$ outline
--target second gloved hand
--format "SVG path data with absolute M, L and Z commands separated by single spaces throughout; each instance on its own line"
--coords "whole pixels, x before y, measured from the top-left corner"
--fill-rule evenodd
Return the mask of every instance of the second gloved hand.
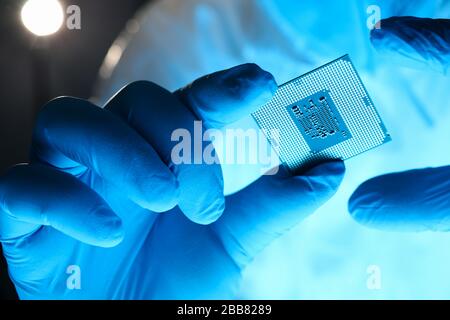
M 427 230 L 440 231 L 450 231 L 450 166 L 420 169 L 384 175 L 366 181 L 354 192 L 349 201 L 349 210 L 354 219 L 360 223 L 370 227 L 384 230 L 403 231 L 423 231 Z M 394 17 L 381 21 L 381 29 L 372 31 L 371 40 L 376 49 L 396 55 L 400 55 L 413 61 L 428 65 L 434 69 L 446 73 L 450 65 L 450 20 L 407 17 Z M 449 141 L 441 141 L 444 148 Z M 448 99 L 442 103 L 448 103 Z

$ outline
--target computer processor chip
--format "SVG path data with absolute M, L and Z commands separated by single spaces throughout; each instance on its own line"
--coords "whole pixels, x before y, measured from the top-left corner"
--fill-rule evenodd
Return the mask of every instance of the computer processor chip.
M 345 160 L 387 142 L 391 139 L 377 111 L 348 55 L 340 58 L 322 66 L 280 86 L 272 100 L 252 115 L 264 133 L 277 132 L 277 134 L 267 134 L 267 138 L 277 152 L 282 162 L 293 171 L 308 167 L 324 160 L 338 159 Z

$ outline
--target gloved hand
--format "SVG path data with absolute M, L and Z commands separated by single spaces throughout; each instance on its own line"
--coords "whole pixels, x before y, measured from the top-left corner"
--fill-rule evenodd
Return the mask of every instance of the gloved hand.
M 386 230 L 405 231 L 421 231 L 425 230 L 444 231 L 450 231 L 450 166 L 435 168 L 428 168 L 384 175 L 368 180 L 358 187 L 349 200 L 349 211 L 355 220 L 370 227 Z M 394 17 L 381 21 L 381 29 L 373 31 L 371 35 L 372 42 L 376 48 L 404 56 L 422 64 L 428 63 L 431 68 L 447 73 L 450 65 L 450 20 L 407 17 Z M 448 99 L 442 103 L 448 103 Z M 446 142 L 442 142 L 444 148 Z
M 219 128 L 252 112 L 270 99 L 277 87 L 272 75 L 253 64 L 246 64 L 201 78 L 172 94 L 153 83 L 141 81 L 128 85 L 113 97 L 102 110 L 85 100 L 65 97 L 50 101 L 39 115 L 33 138 L 31 163 L 16 166 L 0 179 L 0 237 L 11 277 L 21 298 L 109 299 L 198 298 L 232 298 L 236 290 L 242 269 L 271 241 L 294 226 L 320 206 L 335 193 L 344 173 L 343 162 L 324 163 L 299 176 L 289 176 L 282 169 L 274 176 L 264 176 L 243 190 L 225 198 L 223 194 L 223 183 L 219 164 L 174 164 L 171 160 L 171 150 L 176 142 L 171 141 L 171 133 L 178 128 L 186 128 L 192 133 L 194 120 L 201 119 L 208 128 Z M 200 152 L 209 147 L 207 143 Z

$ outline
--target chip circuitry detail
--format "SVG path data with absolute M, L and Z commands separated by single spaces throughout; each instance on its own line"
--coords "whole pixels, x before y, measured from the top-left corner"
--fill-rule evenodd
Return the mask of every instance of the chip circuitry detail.
M 277 151 L 282 162 L 286 164 L 289 169 L 294 170 L 328 159 L 340 159 L 345 160 L 391 140 L 389 135 L 348 55 L 340 58 L 303 75 L 280 86 L 272 100 L 252 115 L 262 130 L 266 132 L 277 130 L 278 135 L 267 135 L 268 139 Z

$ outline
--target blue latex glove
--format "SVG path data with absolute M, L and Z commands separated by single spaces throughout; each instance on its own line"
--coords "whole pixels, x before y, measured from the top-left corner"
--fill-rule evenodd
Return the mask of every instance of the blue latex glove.
M 320 165 L 300 176 L 289 176 L 281 170 L 276 176 L 264 176 L 240 192 L 224 198 L 220 165 L 175 165 L 170 162 L 170 152 L 175 142 L 170 141 L 171 132 L 178 127 L 192 129 L 194 119 L 200 118 L 210 127 L 220 127 L 252 112 L 271 98 L 277 88 L 273 76 L 253 64 L 246 64 L 201 78 L 173 94 L 150 82 L 133 82 L 118 93 L 101 109 L 84 100 L 66 97 L 56 99 L 47 104 L 39 116 L 32 143 L 32 163 L 14 167 L 0 179 L 0 236 L 12 279 L 21 298 L 98 298 L 138 299 L 167 298 L 232 298 L 238 288 L 241 271 L 265 246 L 313 212 L 333 195 L 341 181 L 344 171 L 343 162 L 331 162 Z
M 450 231 L 450 165 L 445 167 L 420 169 L 380 176 L 367 181 L 357 188 L 349 200 L 349 211 L 355 220 L 370 227 L 386 230 L 405 231 L 422 231 L 426 230 L 445 231 Z M 450 20 L 407 17 L 394 17 L 382 21 L 381 29 L 373 31 L 371 37 L 372 42 L 376 48 L 404 56 L 416 62 L 423 64 L 427 63 L 432 68 L 446 73 L 450 65 Z M 446 140 L 441 147 L 445 147 Z M 442 103 L 448 103 L 448 99 Z

